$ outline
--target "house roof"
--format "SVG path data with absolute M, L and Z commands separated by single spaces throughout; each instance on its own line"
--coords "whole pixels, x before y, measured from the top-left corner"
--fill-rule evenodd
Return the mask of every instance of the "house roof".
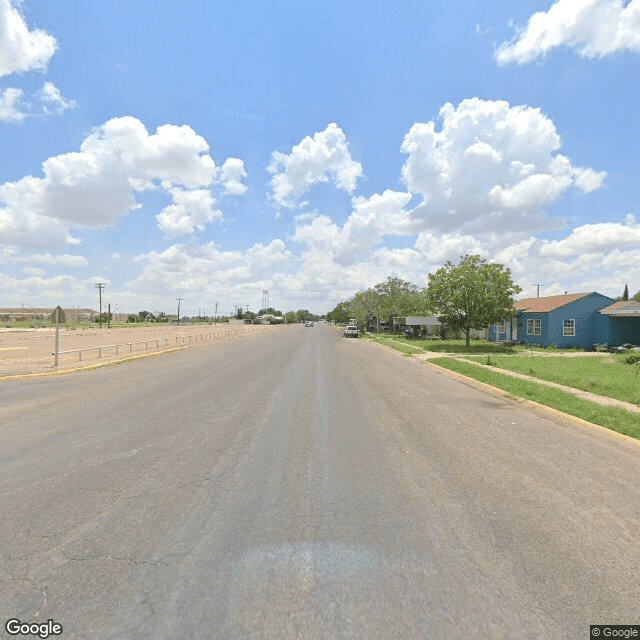
M 600 313 L 613 316 L 625 316 L 630 317 L 640 316 L 640 302 L 633 300 L 626 301 L 618 301 L 600 310 Z
M 531 312 L 538 312 L 540 313 L 549 312 L 585 297 L 591 296 L 594 292 L 589 292 L 585 293 L 581 293 L 562 295 L 540 297 L 517 300 L 514 306 L 516 311 Z
M 441 324 L 437 317 L 437 316 L 401 316 L 397 317 L 393 317 L 393 324 L 412 326 L 432 326 Z

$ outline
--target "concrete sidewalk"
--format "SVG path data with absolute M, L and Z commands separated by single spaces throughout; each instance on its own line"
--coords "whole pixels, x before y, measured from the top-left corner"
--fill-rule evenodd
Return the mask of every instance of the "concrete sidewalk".
M 426 355 L 422 354 L 413 357 L 420 361 L 426 361 L 438 357 L 446 357 L 453 358 L 460 361 L 475 365 L 481 368 L 487 368 L 495 372 L 523 380 L 527 380 L 533 382 L 569 393 L 581 399 L 596 403 L 602 406 L 608 406 L 620 408 L 633 413 L 640 413 L 640 406 L 578 389 L 516 372 L 484 364 L 462 357 L 457 354 L 437 353 L 430 353 Z

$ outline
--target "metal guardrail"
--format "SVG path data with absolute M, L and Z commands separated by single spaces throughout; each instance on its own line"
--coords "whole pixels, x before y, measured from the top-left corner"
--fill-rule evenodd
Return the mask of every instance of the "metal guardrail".
M 230 336 L 237 335 L 241 335 L 249 332 L 245 329 L 235 329 L 233 330 L 228 330 L 223 332 L 219 332 L 206 334 L 197 334 L 185 336 L 176 336 L 176 342 L 181 341 L 183 345 L 188 338 L 189 343 L 198 342 L 198 337 L 202 343 L 207 338 L 212 340 L 221 335 Z
M 161 342 L 165 342 L 164 346 L 168 346 L 169 339 L 157 339 L 128 343 L 108 345 L 104 345 L 96 347 L 90 347 L 56 352 L 58 356 L 78 353 L 78 361 L 82 361 L 82 356 L 83 352 L 96 352 L 98 358 L 102 357 L 102 352 L 111 349 L 115 349 L 115 355 L 119 355 L 119 351 L 121 347 L 129 347 L 129 353 L 133 353 L 133 346 L 141 344 L 145 344 L 145 350 L 148 350 L 150 343 L 155 343 L 155 348 L 159 348 Z M 56 351 L 51 354 L 55 357 Z
M 168 347 L 170 338 L 160 338 L 133 342 L 89 347 L 53 352 L 54 360 L 54 366 L 58 367 L 58 357 L 64 355 L 77 354 L 79 363 L 83 358 L 83 353 L 90 352 L 96 352 L 98 359 L 102 357 L 104 351 L 115 350 L 114 355 L 120 355 L 120 348 L 128 349 L 128 353 L 133 353 L 134 346 L 145 344 L 144 350 L 149 350 L 149 345 L 155 343 L 155 349 L 160 348 L 160 343 L 164 343 L 163 347 Z M 236 336 L 251 332 L 245 329 L 233 329 L 235 330 L 219 331 L 214 333 L 204 334 L 198 334 L 175 337 L 175 342 L 183 346 L 188 342 L 190 344 L 209 341 L 213 340 L 221 336 Z M 137 349 L 138 352 L 144 349 Z

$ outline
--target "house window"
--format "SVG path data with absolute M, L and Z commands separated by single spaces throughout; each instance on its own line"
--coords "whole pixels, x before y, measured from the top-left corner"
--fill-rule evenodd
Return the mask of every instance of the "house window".
M 572 319 L 568 320 L 563 320 L 563 336 L 575 336 L 575 320 Z
M 506 334 L 507 330 L 507 323 L 504 321 L 498 325 L 499 334 Z
M 537 336 L 541 335 L 541 319 L 527 319 L 527 335 L 533 335 Z

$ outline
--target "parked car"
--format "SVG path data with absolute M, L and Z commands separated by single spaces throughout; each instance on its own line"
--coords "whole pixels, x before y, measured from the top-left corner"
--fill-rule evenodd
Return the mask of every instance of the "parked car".
M 313 327 L 314 325 L 313 321 L 307 320 L 304 324 L 305 327 Z
M 344 336 L 347 337 L 353 337 L 358 338 L 359 334 L 357 326 L 353 325 L 347 325 L 344 332 Z

